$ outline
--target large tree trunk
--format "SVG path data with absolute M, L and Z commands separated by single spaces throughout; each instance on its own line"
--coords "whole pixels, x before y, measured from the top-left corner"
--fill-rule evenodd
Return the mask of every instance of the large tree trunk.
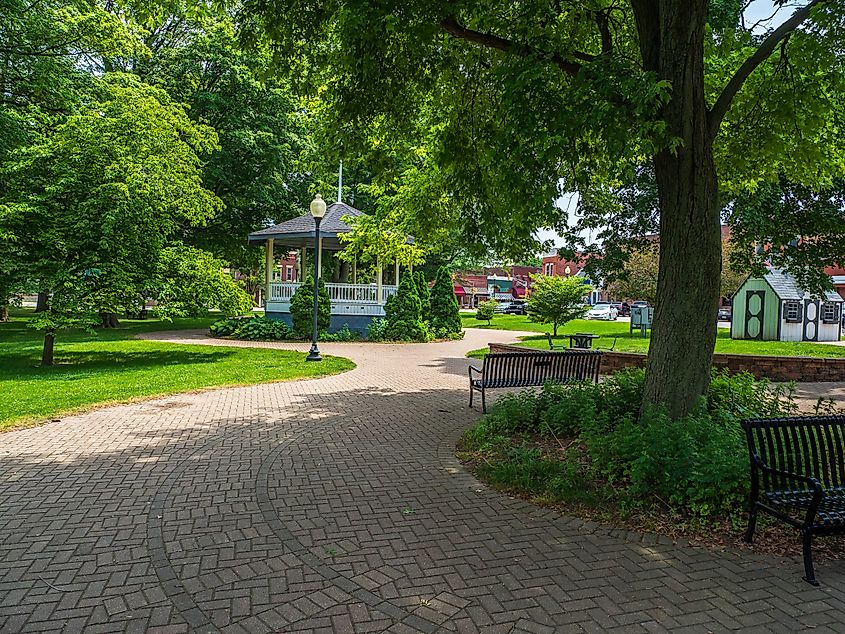
M 35 313 L 46 311 L 48 307 L 49 297 L 49 293 L 45 291 L 38 292 Z
M 120 323 L 118 317 L 116 313 L 106 312 L 101 312 L 100 315 L 101 322 L 100 327 L 105 329 L 106 328 L 116 328 L 120 327 Z
M 654 164 L 661 209 L 660 232 L 660 257 L 656 304 L 645 387 L 644 407 L 665 405 L 670 415 L 676 418 L 687 414 L 707 390 L 716 335 L 716 319 L 721 267 L 720 212 L 717 181 L 704 92 L 703 46 L 707 0 L 640 0 L 634 3 L 645 66 L 672 82 L 672 98 L 662 111 L 672 136 L 682 140 L 675 152 L 664 150 L 654 157 Z
M 54 362 L 54 345 L 55 333 L 51 331 L 45 332 L 42 354 L 41 363 L 42 366 L 52 366 Z
M 9 306 L 4 304 L 5 305 L 0 305 L 0 322 L 7 322 L 9 319 Z

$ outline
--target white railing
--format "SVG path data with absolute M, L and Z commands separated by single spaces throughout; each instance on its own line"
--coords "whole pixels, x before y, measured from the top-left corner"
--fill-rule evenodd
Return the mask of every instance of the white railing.
M 389 297 L 395 294 L 397 289 L 396 285 L 382 285 L 382 302 L 378 302 L 378 286 L 371 284 L 342 284 L 328 283 L 326 287 L 332 304 L 356 304 L 383 305 Z M 283 282 L 279 283 L 270 283 L 270 294 L 269 303 L 288 304 L 300 283 Z

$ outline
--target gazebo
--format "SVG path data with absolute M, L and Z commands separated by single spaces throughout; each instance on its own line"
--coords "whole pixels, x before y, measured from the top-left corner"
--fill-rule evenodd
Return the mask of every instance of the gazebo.
M 281 320 L 291 325 L 290 304 L 291 298 L 301 282 L 312 271 L 304 270 L 307 249 L 313 249 L 315 234 L 315 221 L 309 212 L 290 220 L 250 233 L 248 239 L 250 244 L 266 244 L 265 255 L 266 285 L 265 292 L 265 313 L 267 317 Z M 378 262 L 374 283 L 358 284 L 357 258 L 353 263 L 345 282 L 325 284 L 331 300 L 331 318 L 330 331 L 334 332 L 346 325 L 351 330 L 364 333 L 372 320 L 384 316 L 384 306 L 388 298 L 396 292 L 399 279 L 399 260 L 394 261 L 393 284 L 383 284 L 384 271 L 383 263 Z M 322 270 L 322 252 L 338 252 L 345 248 L 337 236 L 353 230 L 342 218 L 359 216 L 364 213 L 339 201 L 328 206 L 320 227 L 320 241 L 317 255 L 318 269 Z M 297 282 L 283 282 L 275 264 L 274 250 L 282 246 L 287 252 L 296 251 Z

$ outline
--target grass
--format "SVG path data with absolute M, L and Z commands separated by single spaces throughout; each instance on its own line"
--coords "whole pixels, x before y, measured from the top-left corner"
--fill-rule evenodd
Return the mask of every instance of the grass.
M 158 320 L 122 320 L 122 327 L 93 334 L 77 331 L 58 334 L 56 342 L 54 367 L 39 367 L 42 339 L 40 333 L 27 328 L 26 322 L 32 311 L 16 310 L 8 323 L 0 323 L 0 417 L 0 431 L 7 431 L 96 406 L 213 387 L 232 386 L 324 376 L 352 369 L 355 363 L 340 357 L 324 357 L 323 363 L 305 363 L 303 353 L 279 350 L 163 343 L 133 339 L 137 334 L 165 330 L 207 328 L 215 319 L 183 319 L 166 322 Z
M 803 342 L 731 340 L 729 328 L 719 328 L 715 349 L 715 353 L 772 356 L 845 357 L 845 346 L 840 346 Z M 638 330 L 630 334 L 628 322 L 607 322 L 579 319 L 570 322 L 558 328 L 560 343 L 568 343 L 568 334 L 579 332 L 589 332 L 603 337 L 593 343 L 604 350 L 613 346 L 614 351 L 642 353 L 647 353 L 650 339 L 640 337 Z M 547 333 L 552 331 L 551 324 L 539 324 L 529 321 L 526 316 L 508 315 L 497 315 L 489 327 L 495 329 Z M 525 336 L 518 345 L 533 348 L 548 349 L 548 341 L 545 335 Z M 472 315 L 461 315 L 464 328 L 488 328 L 486 323 L 477 321 Z M 485 348 L 469 352 L 467 356 L 475 358 L 481 357 L 489 351 Z

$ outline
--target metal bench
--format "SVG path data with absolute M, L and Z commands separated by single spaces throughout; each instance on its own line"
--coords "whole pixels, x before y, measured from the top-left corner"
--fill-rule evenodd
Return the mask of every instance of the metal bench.
M 805 581 L 817 586 L 812 558 L 812 540 L 814 536 L 845 533 L 845 416 L 809 416 L 774 419 L 752 419 L 741 422 L 746 433 L 751 467 L 751 489 L 749 509 L 749 523 L 745 538 L 745 542 L 752 542 L 758 511 L 762 511 L 798 529 L 802 536 Z
M 481 391 L 482 411 L 486 414 L 486 398 L 485 389 L 490 388 L 512 388 L 542 386 L 548 381 L 556 381 L 561 382 L 577 380 L 598 381 L 602 352 L 590 350 L 567 350 L 560 352 L 534 352 L 494 353 L 486 355 L 481 369 L 469 365 L 470 397 L 469 406 L 473 407 L 473 396 L 475 391 Z

